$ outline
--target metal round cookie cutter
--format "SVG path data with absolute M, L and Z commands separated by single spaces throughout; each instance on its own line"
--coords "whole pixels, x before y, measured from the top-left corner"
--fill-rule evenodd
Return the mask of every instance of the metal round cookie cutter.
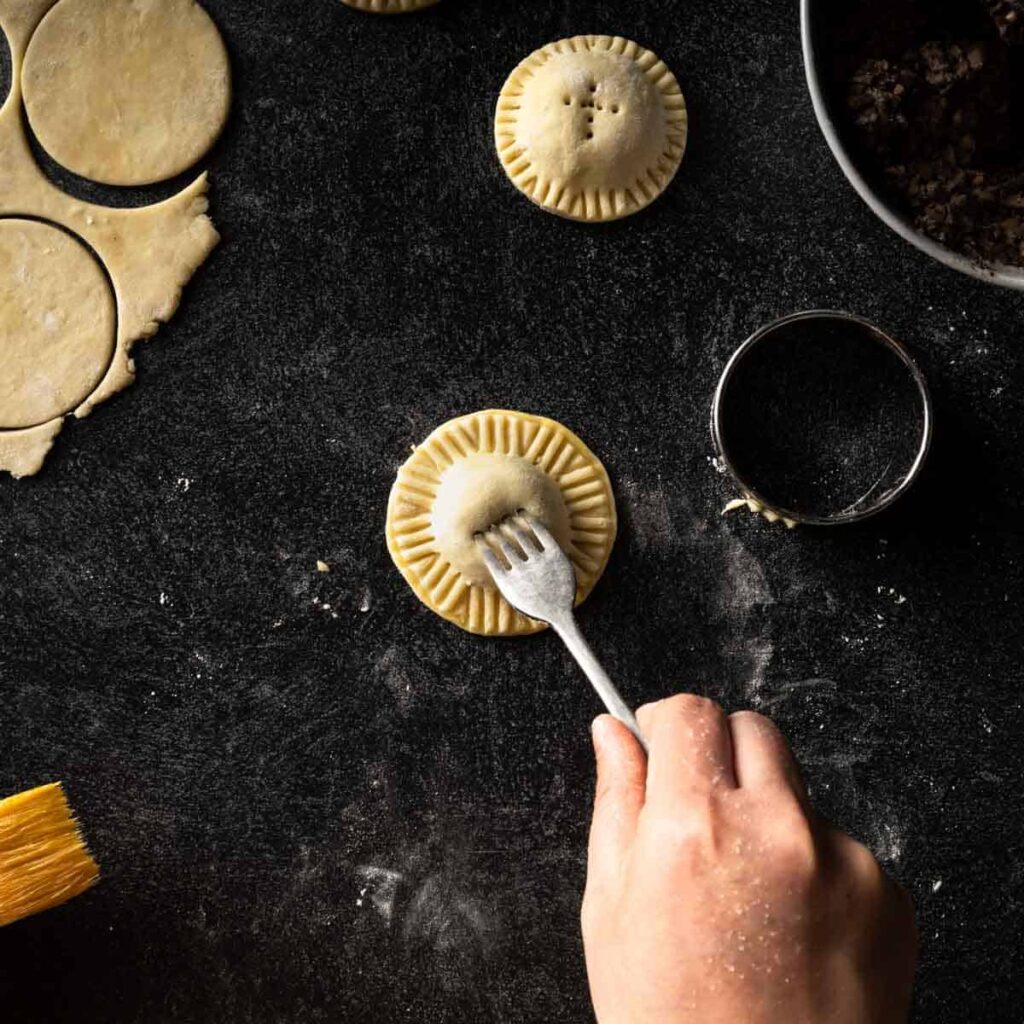
M 828 526 L 857 522 L 882 511 L 901 497 L 918 477 L 930 447 L 933 424 L 933 407 L 926 379 L 904 345 L 864 318 L 840 311 L 812 310 L 788 315 L 762 327 L 741 344 L 728 361 L 717 386 L 712 406 L 711 430 L 721 469 L 729 474 L 740 490 L 741 497 L 732 507 L 741 504 L 791 526 L 797 524 Z M 771 356 L 769 345 L 784 343 L 787 337 L 796 344 L 804 334 L 816 344 L 829 337 L 848 338 L 852 344 L 875 343 L 880 349 L 864 344 L 865 368 L 874 360 L 888 363 L 887 369 L 901 379 L 890 382 L 901 390 L 905 431 L 899 423 L 886 422 L 882 391 L 864 396 L 876 437 L 885 437 L 870 473 L 868 485 L 832 508 L 801 506 L 792 499 L 792 491 L 776 490 L 773 479 L 757 479 L 736 448 L 736 434 L 760 437 L 759 425 L 738 406 L 735 391 L 738 379 L 747 373 L 747 386 L 761 383 L 766 365 L 782 379 L 782 393 L 773 389 L 769 399 L 778 421 L 792 405 L 821 397 L 823 423 L 855 438 L 863 422 L 835 423 L 828 418 L 843 402 L 829 404 L 829 394 L 844 396 L 854 375 L 839 360 L 835 366 L 819 365 L 819 389 L 789 375 L 785 364 Z M 806 350 L 789 369 L 799 369 L 808 363 Z M 758 374 L 757 359 L 769 359 Z M 863 444 L 856 452 L 863 463 Z M 838 454 L 832 462 L 845 464 Z M 814 354 L 820 364 L 821 353 Z

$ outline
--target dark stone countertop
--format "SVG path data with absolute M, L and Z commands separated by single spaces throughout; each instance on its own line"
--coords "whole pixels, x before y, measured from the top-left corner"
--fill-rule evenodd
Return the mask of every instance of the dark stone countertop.
M 229 131 L 210 157 L 213 216 L 224 237 L 170 324 L 137 349 L 138 385 L 67 428 L 38 478 L 0 481 L 0 792 L 63 778 L 106 876 L 97 890 L 64 908 L 0 931 L 0 1002 L 12 1023 L 584 1021 L 590 1017 L 577 923 L 592 775 L 588 730 L 596 700 L 554 638 L 493 642 L 467 636 L 422 609 L 391 564 L 382 539 L 386 493 L 407 448 L 448 417 L 490 405 L 539 412 L 566 422 L 603 458 L 616 486 L 623 528 L 607 574 L 580 618 L 625 694 L 636 704 L 685 687 L 771 713 L 794 741 L 821 810 L 868 843 L 915 895 L 923 940 L 916 1022 L 1019 1024 L 1024 991 L 1024 819 L 1020 792 L 1022 559 L 1024 299 L 939 268 L 881 226 L 846 184 L 819 134 L 804 85 L 795 5 L 719 0 L 444 1 L 432 12 L 387 20 L 359 14 L 332 0 L 207 0 L 231 50 L 237 94 Z M 728 489 L 709 463 L 708 401 L 727 354 L 755 327 L 779 314 L 812 306 L 847 308 L 872 318 L 913 347 L 935 388 L 939 429 L 925 481 L 897 510 L 858 529 L 787 532 L 753 517 L 719 518 Z M 583 227 L 540 212 L 510 187 L 492 152 L 492 105 L 507 72 L 537 45 L 578 32 L 621 32 L 654 49 L 678 75 L 691 107 L 691 147 L 675 184 L 648 212 L 610 227 Z

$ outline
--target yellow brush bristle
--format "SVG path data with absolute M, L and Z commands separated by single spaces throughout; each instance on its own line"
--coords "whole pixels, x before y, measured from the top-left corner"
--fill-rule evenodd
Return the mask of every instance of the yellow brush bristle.
M 99 869 L 87 850 L 60 784 L 54 782 L 0 801 L 0 927 L 63 903 L 88 889 L 98 879 Z

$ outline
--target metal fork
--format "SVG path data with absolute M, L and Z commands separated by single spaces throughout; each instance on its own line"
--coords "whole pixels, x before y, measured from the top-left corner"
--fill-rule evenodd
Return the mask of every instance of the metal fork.
M 547 623 L 558 634 L 588 678 L 610 714 L 624 724 L 639 742 L 646 753 L 648 748 L 633 714 L 600 664 L 578 628 L 573 612 L 577 582 L 573 565 L 551 533 L 540 523 L 531 517 L 519 513 L 475 536 L 478 549 L 499 591 L 509 604 L 530 618 Z M 495 552 L 494 548 L 501 552 L 504 562 Z

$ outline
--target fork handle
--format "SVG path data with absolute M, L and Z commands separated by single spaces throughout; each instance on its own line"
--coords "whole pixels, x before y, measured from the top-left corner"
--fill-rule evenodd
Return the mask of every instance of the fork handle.
M 609 714 L 625 725 L 637 740 L 647 755 L 648 747 L 633 713 L 620 695 L 614 684 L 601 665 L 579 629 L 574 617 L 570 614 L 562 621 L 551 624 L 590 681 Z

